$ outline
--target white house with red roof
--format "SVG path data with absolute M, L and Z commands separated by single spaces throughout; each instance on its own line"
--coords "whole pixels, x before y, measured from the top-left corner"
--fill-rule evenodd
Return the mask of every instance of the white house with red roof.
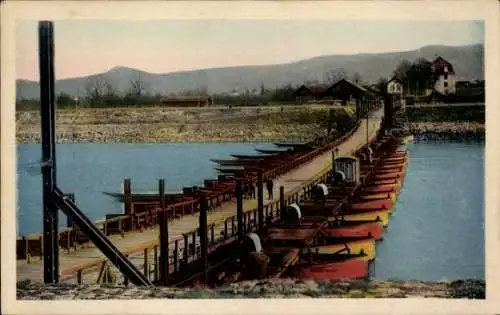
M 447 61 L 443 58 L 439 56 L 435 60 L 431 62 L 431 66 L 435 81 L 434 86 L 435 91 L 442 94 L 454 94 L 456 91 L 456 78 L 454 70 L 452 64 Z

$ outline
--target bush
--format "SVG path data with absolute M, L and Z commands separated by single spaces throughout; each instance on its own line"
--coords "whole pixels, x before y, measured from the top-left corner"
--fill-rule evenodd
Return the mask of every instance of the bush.
M 485 299 L 485 282 L 482 280 L 458 280 L 450 283 L 449 287 L 450 287 L 452 298 L 458 298 L 479 299 Z

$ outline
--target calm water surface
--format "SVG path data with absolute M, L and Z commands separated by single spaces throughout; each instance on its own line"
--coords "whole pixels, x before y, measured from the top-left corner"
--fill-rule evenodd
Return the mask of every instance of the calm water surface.
M 391 218 L 382 242 L 377 245 L 377 253 L 372 276 L 378 279 L 413 279 L 434 281 L 441 280 L 452 280 L 464 278 L 484 279 L 484 174 L 484 143 L 474 143 L 416 142 L 409 144 L 410 162 L 404 185 L 399 196 L 394 214 Z
M 229 154 L 256 154 L 255 148 L 273 147 L 271 144 L 258 144 L 244 143 L 232 144 L 225 143 L 219 144 L 62 144 L 57 146 L 58 185 L 65 192 L 74 192 L 77 204 L 93 220 L 104 218 L 106 214 L 123 212 L 123 204 L 102 192 L 123 192 L 123 178 L 130 177 L 133 192 L 158 192 L 158 179 L 164 177 L 167 191 L 177 192 L 188 186 L 202 185 L 204 179 L 216 178 L 215 164 L 209 159 L 218 158 L 229 158 Z M 19 163 L 18 172 L 18 234 L 42 231 L 42 174 L 33 174 L 29 167 L 22 166 L 41 160 L 41 145 L 19 145 L 17 154 Z M 66 225 L 65 216 L 60 215 L 60 226 Z
M 372 267 L 372 277 L 378 279 L 452 280 L 462 278 L 484 279 L 484 190 L 483 179 L 484 143 L 416 142 L 408 145 L 411 160 L 403 187 L 396 208 L 382 242 L 377 244 L 377 258 Z M 102 192 L 121 192 L 123 177 L 131 177 L 133 191 L 157 191 L 157 178 L 164 177 L 169 191 L 178 191 L 184 186 L 201 185 L 204 179 L 215 178 L 214 164 L 208 159 L 217 158 L 226 158 L 231 154 L 255 154 L 254 148 L 273 147 L 268 144 L 119 144 L 112 145 L 94 144 L 58 145 L 58 182 L 63 191 L 75 193 L 77 202 L 92 220 L 103 218 L 107 213 L 122 213 L 123 205 Z M 42 231 L 41 175 L 32 173 L 26 165 L 40 160 L 40 145 L 18 145 L 18 235 Z M 61 227 L 65 224 L 65 217 L 60 215 Z

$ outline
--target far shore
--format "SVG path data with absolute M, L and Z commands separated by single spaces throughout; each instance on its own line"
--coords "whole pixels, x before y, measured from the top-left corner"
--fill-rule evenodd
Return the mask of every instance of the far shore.
M 470 139 L 477 140 L 485 140 L 485 125 L 480 123 L 462 122 L 457 123 L 443 122 L 438 123 L 430 122 L 420 122 L 418 123 L 413 123 L 409 125 L 409 130 L 411 134 L 420 139 L 435 140 L 466 140 Z
M 254 143 L 267 143 L 281 141 L 308 141 L 321 133 L 317 124 L 305 125 L 296 125 L 292 124 L 275 126 L 263 125 L 251 126 L 244 124 L 201 126 L 172 126 L 162 127 L 156 132 L 151 132 L 154 126 L 143 126 L 139 124 L 127 127 L 112 125 L 96 125 L 82 129 L 78 128 L 70 134 L 58 132 L 58 144 L 93 143 L 100 144 L 123 143 Z M 478 123 L 459 122 L 455 123 L 443 122 L 438 123 L 418 122 L 409 125 L 410 133 L 416 136 L 430 134 L 453 137 L 467 136 L 484 137 L 485 133 L 485 125 Z M 17 144 L 40 144 L 40 136 L 39 132 L 17 134 Z M 184 128 L 183 132 L 179 132 L 179 128 Z
M 315 137 L 324 135 L 327 129 L 319 124 L 318 117 L 327 116 L 327 106 L 318 105 L 310 106 L 280 106 L 229 108 L 225 107 L 209 108 L 167 108 L 157 107 L 149 108 L 105 109 L 66 109 L 58 112 L 56 130 L 58 143 L 100 143 L 104 144 L 117 143 L 197 143 L 240 142 L 258 143 L 290 140 L 299 142 L 311 140 Z M 413 135 L 431 134 L 448 135 L 452 137 L 474 135 L 481 137 L 485 135 L 485 123 L 478 122 L 412 121 L 409 125 L 409 130 Z M 16 140 L 18 144 L 40 144 L 40 120 L 39 113 L 35 111 L 17 112 Z

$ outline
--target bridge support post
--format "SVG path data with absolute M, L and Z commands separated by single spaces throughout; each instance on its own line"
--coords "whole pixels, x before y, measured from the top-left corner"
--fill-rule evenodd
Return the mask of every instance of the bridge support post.
M 385 130 L 392 128 L 393 124 L 393 99 L 392 95 L 386 94 L 384 97 L 384 126 L 383 126 Z
M 123 195 L 124 211 L 125 215 L 130 215 L 131 213 L 131 206 L 130 202 L 131 198 L 131 183 L 130 178 L 125 178 L 123 184 L 123 189 L 124 193 Z
M 237 201 L 236 199 L 237 220 L 237 226 L 238 240 L 242 243 L 244 235 L 243 213 L 243 206 L 242 185 L 242 181 L 238 179 L 236 186 L 236 195 Z
M 169 269 L 169 250 L 168 246 L 169 241 L 168 228 L 168 213 L 166 209 L 165 186 L 164 179 L 160 179 L 159 182 L 160 211 L 159 219 L 160 237 L 160 260 L 159 264 L 160 274 L 160 278 L 163 285 L 168 285 Z
M 67 216 L 67 224 L 66 224 L 68 228 L 74 227 L 73 226 L 73 221 L 72 221 L 70 216 Z M 75 203 L 75 197 L 74 193 L 68 193 L 67 195 L 70 200 L 74 203 Z
M 355 101 L 356 112 L 356 116 L 357 120 L 361 119 L 362 115 L 361 111 L 361 107 L 357 98 Z
M 284 186 L 280 186 L 279 195 L 280 200 L 280 204 L 279 213 L 280 219 L 282 219 L 284 218 L 285 208 Z
M 257 207 L 258 213 L 258 224 L 259 230 L 263 228 L 264 219 L 263 212 L 263 200 L 264 196 L 263 189 L 263 176 L 262 169 L 259 169 L 258 174 L 257 184 L 258 194 L 258 203 Z
M 59 260 L 58 227 L 58 209 L 54 202 L 52 197 L 56 186 L 56 162 L 55 147 L 56 143 L 55 136 L 55 116 L 56 106 L 54 96 L 54 50 L 53 27 L 52 22 L 43 21 L 38 24 L 39 48 L 40 87 L 42 142 L 42 152 L 43 200 L 43 250 L 44 284 L 59 283 Z
M 206 285 L 208 282 L 208 253 L 207 220 L 207 213 L 208 207 L 207 198 L 203 192 L 199 197 L 200 206 L 199 225 L 199 235 L 200 239 L 201 255 L 203 266 L 203 283 Z

